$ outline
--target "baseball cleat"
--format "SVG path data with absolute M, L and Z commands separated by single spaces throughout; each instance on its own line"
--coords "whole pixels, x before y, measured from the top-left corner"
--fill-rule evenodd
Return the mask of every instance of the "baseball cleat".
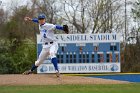
M 60 75 L 59 71 L 56 71 L 56 76 L 59 77 L 60 77 Z
M 24 75 L 28 75 L 34 73 L 30 70 L 28 70 L 23 73 Z

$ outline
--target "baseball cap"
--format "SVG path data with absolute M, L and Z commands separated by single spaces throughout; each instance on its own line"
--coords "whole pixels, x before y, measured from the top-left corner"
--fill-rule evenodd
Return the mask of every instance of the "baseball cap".
M 38 19 L 45 19 L 46 17 L 47 16 L 43 13 L 42 13 L 38 15 Z

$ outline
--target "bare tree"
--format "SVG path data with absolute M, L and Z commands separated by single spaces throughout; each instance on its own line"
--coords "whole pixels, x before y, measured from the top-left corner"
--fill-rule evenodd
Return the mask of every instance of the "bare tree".
M 3 24 L 5 18 L 4 17 L 4 10 L 2 9 L 0 9 L 0 25 Z
M 119 30 L 122 29 L 124 22 L 122 15 L 120 15 L 118 14 L 122 7 L 121 0 L 71 0 L 67 1 L 61 1 L 61 3 L 63 7 L 63 12 L 62 14 L 66 16 L 63 16 L 63 19 L 73 25 L 76 29 L 78 33 L 87 33 L 90 29 L 92 33 L 99 33 L 112 32 L 113 30 L 117 31 L 121 31 Z
M 55 23 L 59 20 L 56 19 L 58 19 L 56 15 L 56 14 L 59 10 L 59 6 L 57 6 L 57 0 L 31 0 L 33 4 L 32 7 L 32 11 L 37 11 L 33 13 L 35 14 L 33 15 L 37 15 L 39 13 L 44 13 L 48 16 L 45 17 L 47 17 L 47 21 L 50 23 Z
M 63 10 L 63 13 L 60 15 L 64 15 L 61 17 L 66 21 L 73 25 L 76 30 L 78 30 L 75 32 L 85 33 L 85 32 L 89 26 L 89 23 L 91 23 L 86 21 L 90 21 L 86 19 L 87 15 L 86 9 L 87 9 L 88 2 L 84 0 L 71 0 L 69 1 L 62 1 L 61 3 L 63 7 L 62 6 Z M 73 33 L 75 33 L 74 31 Z
M 47 21 L 50 23 L 57 23 L 62 24 L 63 21 L 63 24 L 69 24 L 71 33 L 89 33 L 87 32 L 94 33 L 104 33 L 108 32 L 111 33 L 112 31 L 115 32 L 119 32 L 123 30 L 124 30 L 124 23 L 125 25 L 124 16 L 122 10 L 123 5 L 121 0 L 64 0 L 66 1 L 62 0 L 31 0 L 32 4 L 31 8 L 29 13 L 25 15 L 35 16 L 39 13 L 42 12 L 46 14 L 47 16 Z M 14 10 L 16 12 L 18 8 Z

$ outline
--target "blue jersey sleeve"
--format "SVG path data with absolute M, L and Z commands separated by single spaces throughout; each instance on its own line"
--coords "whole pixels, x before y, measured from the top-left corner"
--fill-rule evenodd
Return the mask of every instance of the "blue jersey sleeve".
M 37 18 L 33 18 L 32 21 L 36 23 L 39 23 Z
M 63 26 L 56 25 L 56 29 L 61 30 L 63 30 Z

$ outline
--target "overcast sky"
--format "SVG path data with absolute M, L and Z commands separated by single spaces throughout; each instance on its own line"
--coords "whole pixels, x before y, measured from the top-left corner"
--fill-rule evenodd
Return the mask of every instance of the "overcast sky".
M 18 4 L 18 6 L 25 5 L 28 3 L 30 3 L 30 0 L 0 0 L 1 1 L 2 1 L 1 5 L 0 6 L 1 7 L 6 10 L 9 10 L 11 6 L 12 2 L 14 3 L 12 4 Z

